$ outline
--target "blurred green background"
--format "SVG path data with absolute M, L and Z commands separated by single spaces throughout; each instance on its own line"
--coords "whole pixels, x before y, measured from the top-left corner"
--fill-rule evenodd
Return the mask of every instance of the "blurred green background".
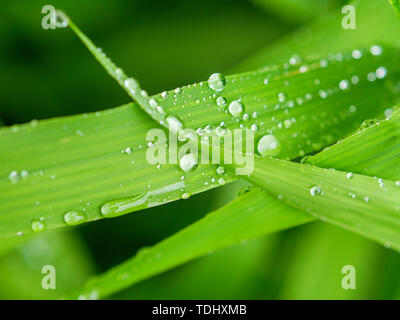
M 228 72 L 241 62 L 280 38 L 292 33 L 300 26 L 331 10 L 339 10 L 344 1 L 336 0 L 248 0 L 134 0 L 114 0 L 14 1 L 3 1 L 0 16 L 0 116 L 6 126 L 38 119 L 102 110 L 128 102 L 129 98 L 103 70 L 69 29 L 45 30 L 41 28 L 41 7 L 49 4 L 64 10 L 109 56 L 129 74 L 135 76 L 151 94 L 205 79 L 213 72 Z M 112 297 L 122 299 L 392 299 L 400 295 L 400 258 L 399 254 L 348 232 L 318 222 L 274 235 L 240 244 L 209 255 L 134 286 Z M 84 225 L 72 231 L 54 231 L 21 239 L 0 240 L 0 299 L 36 299 L 57 298 L 78 287 L 92 275 L 102 272 L 134 255 L 137 250 L 155 243 L 195 221 L 230 200 L 241 186 L 240 182 L 192 198 L 117 218 Z M 48 264 L 55 265 L 57 272 L 57 290 L 43 290 L 41 286 L 41 267 Z M 341 286 L 341 267 L 353 264 L 357 271 L 357 290 L 343 290 Z

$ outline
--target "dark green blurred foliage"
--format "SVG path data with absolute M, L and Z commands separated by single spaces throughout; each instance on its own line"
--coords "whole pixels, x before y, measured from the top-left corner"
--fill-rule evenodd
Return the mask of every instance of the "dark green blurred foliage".
M 127 103 L 130 99 L 104 71 L 69 30 L 42 30 L 41 25 L 41 7 L 50 4 L 67 12 L 88 36 L 105 49 L 109 56 L 129 74 L 135 76 L 151 94 L 182 85 L 206 79 L 211 72 L 227 72 L 246 58 L 314 17 L 315 12 L 295 17 L 285 10 L 277 12 L 276 5 L 280 1 L 200 0 L 133 0 L 108 0 L 11 1 L 3 1 L 0 19 L 0 115 L 7 126 L 32 120 L 101 110 Z M 117 294 L 114 298 L 131 299 L 197 299 L 265 299 L 306 299 L 399 298 L 399 274 L 400 259 L 397 253 L 381 247 L 365 239 L 322 223 L 314 223 L 309 225 L 275 235 L 230 247 L 153 278 Z M 85 225 L 72 232 L 53 232 L 22 241 L 12 249 L 6 240 L 0 246 L 0 298 L 48 298 L 61 297 L 67 291 L 77 287 L 91 274 L 104 271 L 132 256 L 139 248 L 152 245 L 193 222 L 232 198 L 238 187 L 226 186 L 220 190 L 197 195 L 190 199 L 113 219 Z M 41 266 L 53 263 L 57 268 L 58 289 L 56 293 L 41 290 Z M 358 270 L 356 291 L 346 291 L 341 288 L 341 267 L 347 264 L 353 264 Z M 327 11 L 337 7 L 344 1 L 324 1 L 317 4 Z

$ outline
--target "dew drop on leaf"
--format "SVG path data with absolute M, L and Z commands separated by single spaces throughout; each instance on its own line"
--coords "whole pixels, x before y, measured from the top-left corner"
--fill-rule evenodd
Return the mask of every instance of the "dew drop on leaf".
M 264 135 L 258 142 L 257 146 L 257 150 L 261 156 L 273 156 L 279 153 L 280 149 L 280 144 L 278 140 L 274 135 L 270 134 L 266 135 Z
M 40 232 L 45 230 L 46 229 L 46 225 L 44 221 L 39 219 L 33 219 L 31 223 L 31 228 L 33 232 Z
M 218 175 L 223 175 L 225 172 L 225 168 L 223 166 L 219 166 L 216 171 Z
M 169 128 L 172 132 L 176 133 L 180 131 L 183 127 L 183 125 L 181 121 L 175 117 L 173 116 L 168 116 L 166 119 Z
M 346 178 L 348 179 L 352 179 L 354 175 L 352 175 L 354 174 L 350 172 L 346 174 Z
M 316 196 L 321 194 L 322 192 L 322 188 L 319 186 L 312 186 L 310 189 L 310 193 L 312 196 Z
M 212 90 L 216 91 L 220 91 L 224 89 L 226 84 L 226 80 L 224 76 L 219 73 L 213 73 L 209 78 L 207 82 L 208 82 L 208 85 Z
M 188 192 L 186 192 L 181 195 L 181 199 L 187 199 L 192 195 Z
M 190 153 L 185 155 L 180 159 L 179 164 L 181 169 L 185 172 L 189 172 L 193 170 L 197 167 L 198 163 L 196 156 Z
M 77 225 L 85 222 L 86 220 L 87 222 L 87 217 L 85 213 L 78 211 L 73 210 L 66 212 L 64 215 L 64 220 L 67 225 Z
M 225 98 L 221 96 L 217 98 L 216 101 L 216 102 L 219 107 L 223 107 L 227 105 L 227 102 Z
M 10 181 L 10 182 L 14 184 L 19 182 L 19 177 L 18 172 L 14 170 L 15 171 L 12 171 L 10 172 L 8 177 Z
M 239 117 L 243 111 L 244 109 L 243 104 L 238 100 L 234 100 L 236 101 L 231 102 L 229 106 L 229 111 L 231 115 L 235 117 Z

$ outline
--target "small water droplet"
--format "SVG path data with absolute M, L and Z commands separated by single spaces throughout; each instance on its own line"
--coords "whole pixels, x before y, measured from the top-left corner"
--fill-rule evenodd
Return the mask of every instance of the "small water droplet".
M 187 199 L 192 195 L 188 192 L 186 192 L 182 194 L 181 197 L 183 199 Z
M 382 47 L 377 45 L 373 45 L 372 47 L 371 45 L 370 51 L 372 55 L 377 56 L 381 55 L 383 52 L 383 51 Z
M 216 101 L 217 105 L 221 107 L 223 107 L 227 105 L 227 100 L 223 97 L 221 96 L 217 98 Z
M 219 166 L 216 171 L 218 175 L 223 175 L 225 172 L 225 168 L 223 166 Z
M 359 50 L 357 49 L 352 52 L 352 57 L 357 60 L 361 58 L 362 58 L 362 52 Z
M 312 186 L 310 189 L 310 193 L 312 196 L 316 196 L 321 194 L 322 192 L 322 188 L 319 186 Z
M 33 219 L 31 223 L 31 227 L 33 232 L 40 232 L 45 230 L 46 229 L 46 225 L 44 221 L 41 219 Z
M 180 131 L 183 127 L 183 125 L 181 121 L 175 117 L 173 116 L 168 116 L 166 119 L 169 128 L 172 132 L 176 133 Z
M 346 174 L 346 178 L 348 179 L 352 179 L 354 177 L 353 173 L 350 172 Z
M 10 182 L 14 184 L 19 182 L 19 176 L 17 171 L 14 170 L 10 172 L 8 177 L 10 181 Z
M 376 71 L 376 76 L 378 79 L 382 79 L 385 78 L 387 73 L 387 69 L 384 67 L 379 67 Z
M 346 80 L 342 80 L 341 82 L 340 80 L 339 87 L 341 90 L 345 90 L 349 88 L 349 82 Z
M 223 178 L 219 178 L 218 180 L 218 184 L 221 185 L 222 185 L 226 184 L 226 180 Z
M 137 88 L 138 90 L 139 86 L 136 80 L 132 78 L 129 78 L 125 80 L 124 83 L 125 88 L 131 92 L 132 93 L 134 93 Z

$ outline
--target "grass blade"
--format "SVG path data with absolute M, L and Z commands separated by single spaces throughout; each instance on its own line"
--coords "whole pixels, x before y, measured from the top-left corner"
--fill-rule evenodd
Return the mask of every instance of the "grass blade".
M 122 289 L 212 251 L 246 240 L 289 228 L 313 221 L 317 218 L 288 206 L 283 202 L 260 190 L 252 190 L 227 205 L 150 248 L 88 282 L 75 297 L 90 298 L 94 293 L 100 297 L 105 297 Z M 396 165 L 380 166 L 375 165 L 376 158 L 374 152 L 378 146 L 384 145 L 386 152 L 379 160 L 385 162 L 384 155 L 387 155 L 389 162 L 392 158 L 391 154 L 400 154 L 400 113 L 396 112 L 391 118 L 367 127 L 341 142 L 308 159 L 312 164 L 329 168 L 347 164 L 346 170 L 357 172 L 361 170 L 367 174 L 400 179 L 400 173 Z M 339 158 L 335 155 L 337 150 L 343 156 Z M 363 146 L 362 150 L 355 148 L 356 145 Z M 332 155 L 325 158 L 325 154 Z M 360 161 L 363 165 L 359 166 Z

